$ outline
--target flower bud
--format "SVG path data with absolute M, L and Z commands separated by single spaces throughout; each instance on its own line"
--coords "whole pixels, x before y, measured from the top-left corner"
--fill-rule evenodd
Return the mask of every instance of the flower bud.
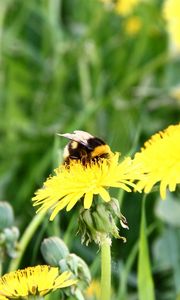
M 90 209 L 86 210 L 83 209 L 81 212 L 79 219 L 79 231 L 80 231 L 82 235 L 81 239 L 82 243 L 86 242 L 86 245 L 93 240 L 96 240 L 97 231 L 96 231 L 92 217 Z
M 96 226 L 97 230 L 102 233 L 106 233 L 107 235 L 111 235 L 115 237 L 116 238 L 123 238 L 119 235 L 119 231 L 112 214 L 111 213 L 106 204 L 99 204 L 97 207 L 96 212 L 93 212 L 93 216 Z
M 14 243 L 19 238 L 20 232 L 19 234 L 19 229 L 16 227 L 14 226 L 10 228 L 5 228 L 4 231 L 4 233 L 6 237 L 6 241 L 10 243 Z
M 96 212 L 95 210 L 92 214 L 93 218 L 97 231 L 102 232 L 107 232 L 111 231 L 111 224 L 109 211 L 107 211 L 103 205 L 99 204 L 97 207 Z
M 111 201 L 107 204 L 110 208 L 112 213 L 116 215 L 120 220 L 121 226 L 126 229 L 129 229 L 128 224 L 126 219 L 122 214 L 120 210 L 119 201 L 115 198 L 111 198 Z
M 111 201 L 108 203 L 107 204 L 109 208 L 111 211 L 112 212 L 118 217 L 120 216 L 120 210 L 119 201 L 115 198 L 111 198 Z
M 14 220 L 14 216 L 13 211 L 11 205 L 7 202 L 0 201 L 0 230 L 3 230 L 4 228 L 11 227 L 13 224 Z
M 81 300 L 85 300 L 83 293 L 84 289 L 88 286 L 91 280 L 91 275 L 88 267 L 84 260 L 82 259 L 78 256 L 75 254 L 71 253 L 59 261 L 59 265 L 61 272 L 69 271 L 72 273 L 72 277 L 78 279 L 77 285 L 69 287 L 64 290 L 65 295 L 69 297 L 73 297 L 73 299 Z
M 118 227 L 116 225 L 116 220 L 118 217 L 123 228 L 128 228 L 127 222 L 125 217 L 121 214 L 118 200 L 113 198 L 110 202 L 106 203 L 100 203 L 94 204 L 93 208 L 86 210 L 82 210 L 79 221 L 79 229 L 82 233 L 82 242 L 86 241 L 86 245 L 93 240 L 95 243 L 100 244 L 103 242 L 104 238 L 113 237 L 121 239 L 125 242 L 126 240 L 125 238 L 120 236 Z
M 18 246 L 17 245 L 17 241 L 19 237 L 19 230 L 18 228 L 13 226 L 14 227 L 9 228 L 5 228 L 4 231 L 4 232 L 6 239 L 6 251 L 9 257 L 13 258 L 17 257 L 17 250 Z
M 88 267 L 84 260 L 80 258 L 80 257 L 73 253 L 70 253 L 66 258 L 62 259 L 59 263 L 60 268 L 63 272 L 66 271 L 71 271 L 75 277 L 79 279 L 79 282 L 84 282 L 86 286 L 87 285 L 90 283 L 91 279 L 91 275 Z
M 3 262 L 5 259 L 7 255 L 12 258 L 15 258 L 17 255 L 17 250 L 18 246 L 17 241 L 19 237 L 19 231 L 17 227 L 12 227 L 10 228 L 5 228 L 0 234 L 0 243 L 1 261 Z
M 83 221 L 87 224 L 88 228 L 91 228 L 89 229 L 96 231 L 94 229 L 94 225 L 93 220 L 91 215 L 90 210 L 84 210 L 83 213 Z
M 43 240 L 43 241 L 41 244 L 41 252 L 46 262 L 52 266 L 59 266 L 59 261 L 67 257 L 69 253 L 69 251 L 67 247 L 63 241 L 60 238 L 56 237 L 51 237 Z
M 90 284 L 86 290 L 85 293 L 87 299 L 94 299 L 95 296 L 95 299 L 100 299 L 100 289 L 101 291 L 100 281 L 96 280 L 92 280 Z

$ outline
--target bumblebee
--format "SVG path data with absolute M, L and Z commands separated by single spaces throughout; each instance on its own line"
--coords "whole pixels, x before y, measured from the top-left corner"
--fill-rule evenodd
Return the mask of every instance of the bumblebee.
M 77 130 L 72 133 L 58 134 L 59 135 L 64 137 L 70 140 L 70 141 L 66 146 L 64 150 L 64 164 L 69 165 L 72 160 L 80 160 L 83 165 L 86 165 L 94 161 L 98 161 L 99 158 L 106 158 L 106 159 L 110 158 L 110 157 L 112 153 L 110 147 L 101 139 L 97 137 L 95 137 L 87 132 L 79 130 Z

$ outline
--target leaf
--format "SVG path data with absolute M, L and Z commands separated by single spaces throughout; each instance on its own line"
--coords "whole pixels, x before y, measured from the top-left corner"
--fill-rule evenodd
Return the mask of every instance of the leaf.
M 138 288 L 139 300 L 155 300 L 154 287 L 153 281 L 151 273 L 151 269 L 149 255 L 147 239 L 146 225 L 145 210 L 145 199 L 143 199 L 142 208 L 141 222 L 140 231 L 139 255 L 138 260 Z
M 154 245 L 154 249 L 153 249 L 156 266 L 159 270 L 172 270 L 173 274 L 172 278 L 173 282 L 173 286 L 175 289 L 176 294 L 180 294 L 180 270 L 179 266 L 180 256 L 180 232 L 179 228 L 177 229 L 172 228 L 174 227 L 167 227 L 169 228 L 165 228 L 163 233 L 156 241 Z
M 162 220 L 164 222 L 165 222 L 170 225 L 179 227 L 180 225 L 180 202 L 178 201 L 169 193 L 167 198 L 166 201 L 158 201 L 156 206 L 155 208 L 155 212 L 156 216 Z

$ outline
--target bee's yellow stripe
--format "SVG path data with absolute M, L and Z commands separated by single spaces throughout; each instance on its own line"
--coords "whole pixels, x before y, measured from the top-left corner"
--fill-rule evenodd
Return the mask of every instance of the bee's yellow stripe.
M 71 142 L 71 147 L 72 149 L 76 149 L 78 146 L 78 142 L 74 141 Z
M 111 153 L 110 147 L 107 145 L 102 145 L 95 147 L 95 148 L 92 152 L 91 154 L 93 158 L 94 157 L 99 156 L 105 154 Z

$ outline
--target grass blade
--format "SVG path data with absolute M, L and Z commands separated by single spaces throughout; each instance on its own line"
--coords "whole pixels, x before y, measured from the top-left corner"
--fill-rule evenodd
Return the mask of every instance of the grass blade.
M 142 214 L 141 218 L 140 235 L 139 251 L 138 264 L 138 288 L 139 300 L 145 300 L 143 299 L 150 300 L 155 300 L 154 287 L 151 271 L 150 264 L 150 260 L 149 255 L 147 238 L 146 229 L 145 205 L 145 196 L 142 203 Z

